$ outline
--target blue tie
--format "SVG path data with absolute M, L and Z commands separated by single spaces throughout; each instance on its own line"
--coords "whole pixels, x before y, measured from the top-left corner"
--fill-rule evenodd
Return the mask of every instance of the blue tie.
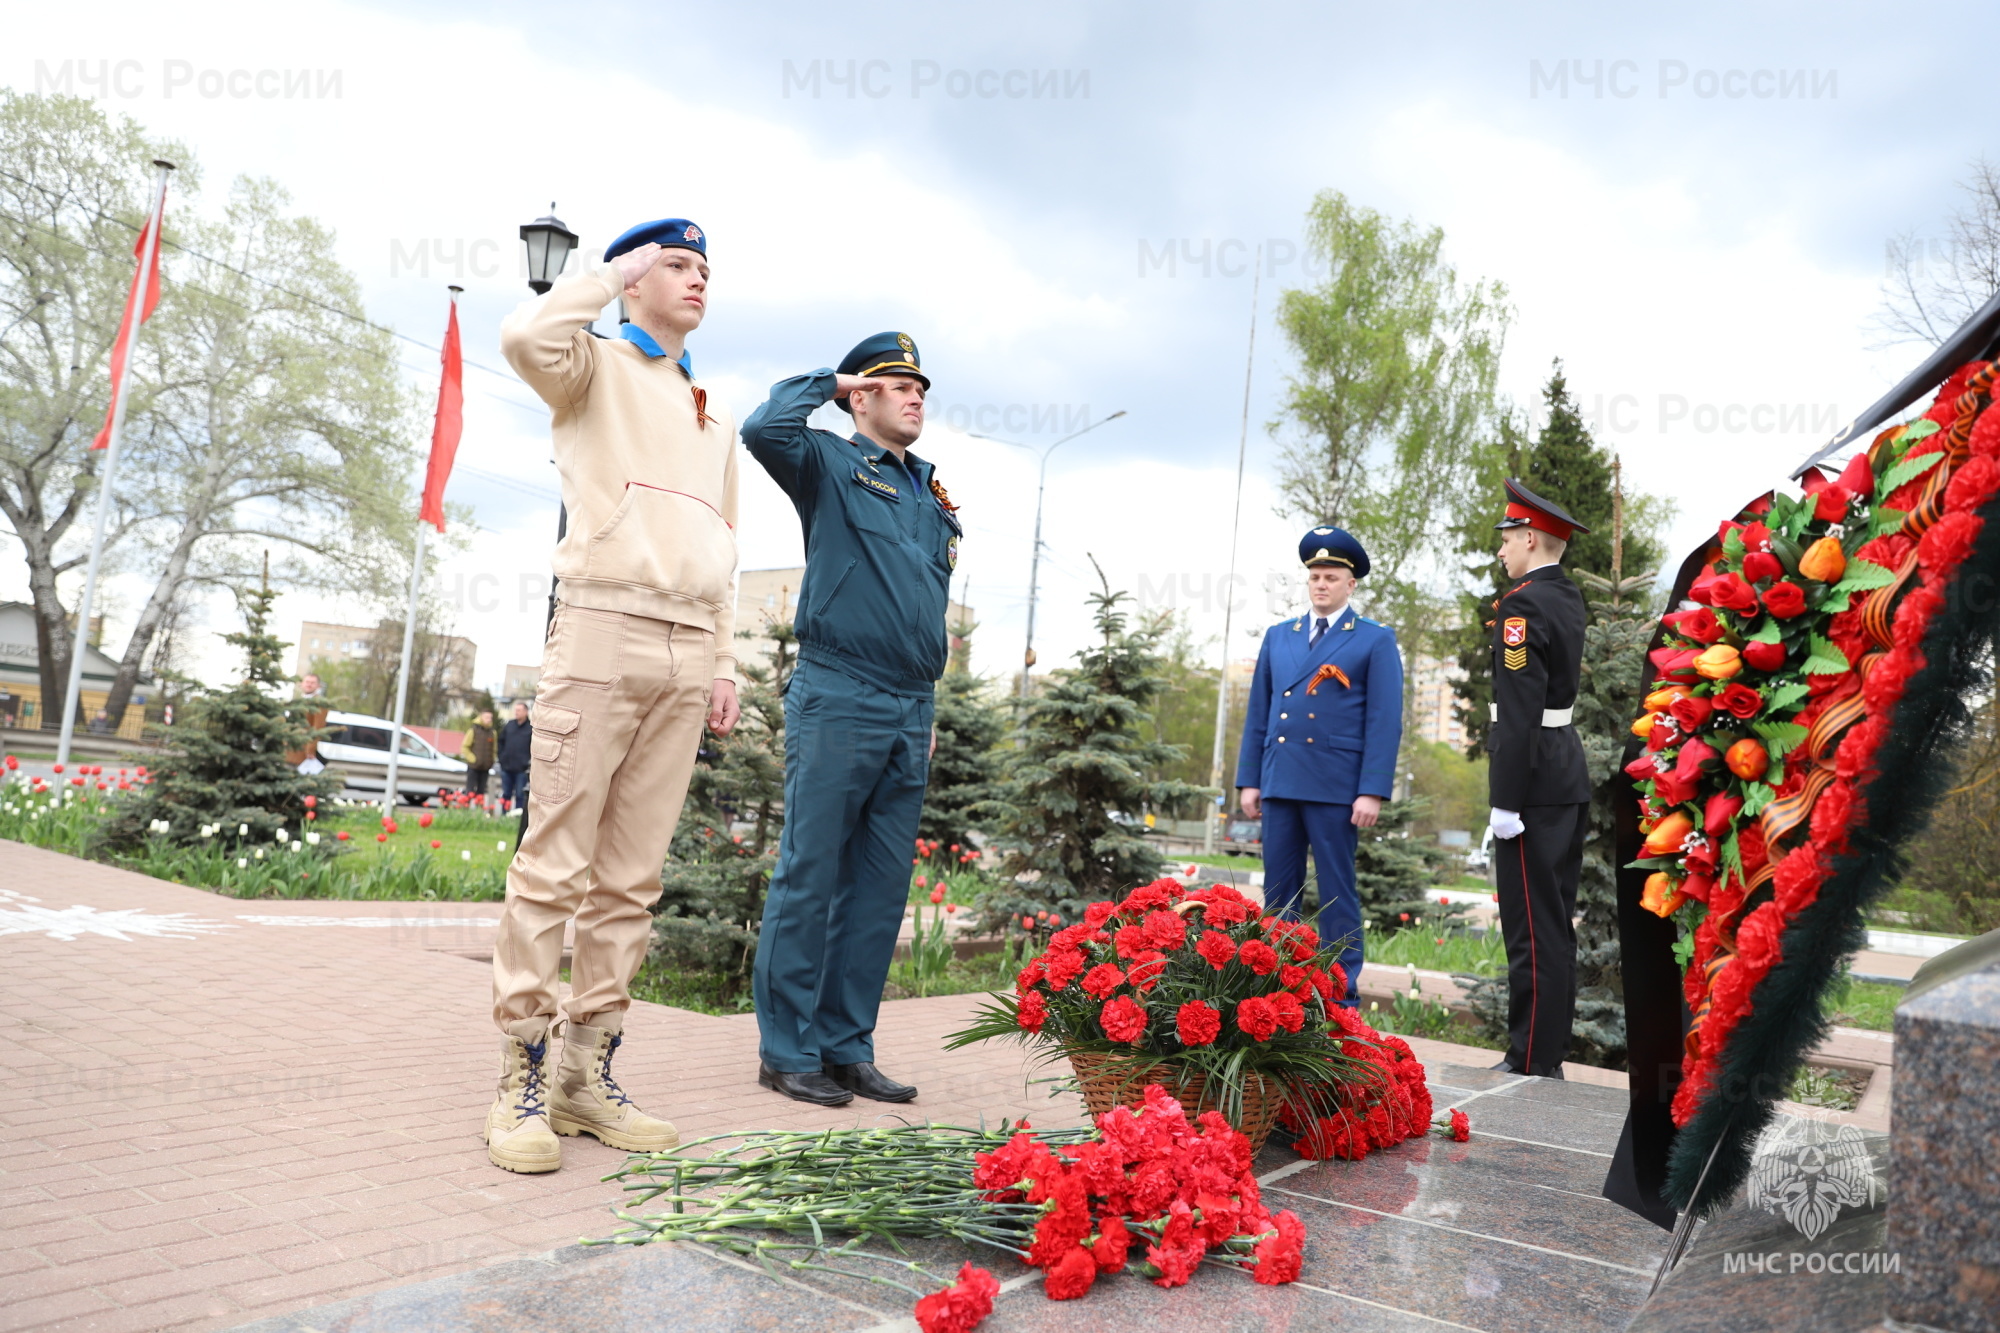
M 1315 620 L 1315 628 L 1310 638 L 1309 646 L 1316 646 L 1319 639 L 1328 629 L 1328 619 L 1321 617 Z

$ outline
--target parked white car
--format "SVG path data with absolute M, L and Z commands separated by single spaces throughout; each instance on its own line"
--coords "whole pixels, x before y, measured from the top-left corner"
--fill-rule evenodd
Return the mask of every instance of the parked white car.
M 349 790 L 380 798 L 386 787 L 390 737 L 394 727 L 392 720 L 367 715 L 330 711 L 326 717 L 327 736 L 318 743 L 318 756 L 327 769 L 340 773 Z M 402 734 L 397 777 L 400 800 L 416 805 L 435 795 L 440 787 L 461 791 L 466 780 L 467 767 L 462 761 L 445 755 L 406 728 Z

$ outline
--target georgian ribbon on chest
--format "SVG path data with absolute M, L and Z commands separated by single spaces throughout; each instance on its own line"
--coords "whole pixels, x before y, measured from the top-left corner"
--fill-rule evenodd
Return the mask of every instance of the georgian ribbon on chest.
M 691 390 L 697 413 L 697 429 L 705 428 L 707 424 L 715 423 L 716 419 L 706 413 L 706 405 L 707 397 L 705 389 L 698 386 L 692 386 Z
M 1315 694 L 1319 685 L 1330 679 L 1336 680 L 1345 688 L 1351 688 L 1351 681 L 1340 667 L 1330 662 L 1319 667 L 1310 681 L 1306 691 L 1309 696 Z

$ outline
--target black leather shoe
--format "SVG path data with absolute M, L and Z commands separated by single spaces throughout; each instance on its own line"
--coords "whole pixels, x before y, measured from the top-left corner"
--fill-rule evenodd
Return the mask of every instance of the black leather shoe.
M 1504 1059 L 1489 1068 L 1494 1071 L 1508 1073 L 1519 1073 L 1519 1071 L 1506 1060 Z
M 761 1064 L 758 1079 L 760 1085 L 798 1101 L 829 1107 L 844 1105 L 853 1099 L 853 1093 L 819 1073 L 778 1071 Z
M 856 1095 L 881 1102 L 902 1103 L 914 1100 L 919 1093 L 916 1087 L 897 1083 L 882 1075 L 872 1063 L 863 1062 L 845 1065 L 828 1064 L 823 1067 L 827 1079 Z

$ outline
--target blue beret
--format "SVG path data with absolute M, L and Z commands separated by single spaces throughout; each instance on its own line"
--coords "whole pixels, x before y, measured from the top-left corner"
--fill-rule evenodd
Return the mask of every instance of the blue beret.
M 640 224 L 629 229 L 607 247 L 603 258 L 608 261 L 649 243 L 656 243 L 665 248 L 689 249 L 706 257 L 706 238 L 699 226 L 684 218 L 670 218 Z
M 932 381 L 922 372 L 919 352 L 913 339 L 908 334 L 897 332 L 883 332 L 865 339 L 854 347 L 839 363 L 836 372 L 847 375 L 872 376 L 903 374 L 919 380 L 928 393 Z M 844 397 L 836 401 L 842 409 L 851 412 L 851 408 Z
M 1369 558 L 1360 543 L 1343 529 L 1331 526 L 1320 526 L 1312 529 L 1301 539 L 1299 551 L 1302 564 L 1309 568 L 1320 565 L 1337 565 L 1350 568 L 1357 579 L 1366 577 L 1370 570 Z

